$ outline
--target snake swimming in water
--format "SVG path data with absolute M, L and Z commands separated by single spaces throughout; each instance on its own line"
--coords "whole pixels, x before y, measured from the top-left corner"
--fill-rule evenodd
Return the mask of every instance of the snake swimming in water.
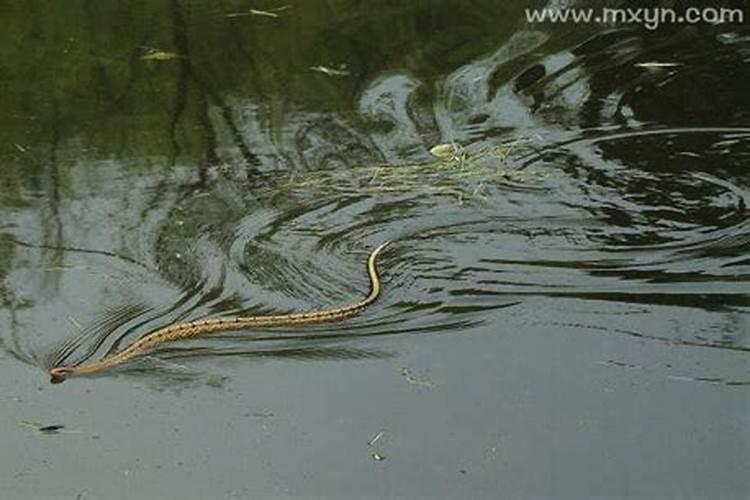
M 375 301 L 380 294 L 381 286 L 376 265 L 377 256 L 390 242 L 385 242 L 372 251 L 367 261 L 367 269 L 370 281 L 370 291 L 366 297 L 356 302 L 340 307 L 307 312 L 278 315 L 254 316 L 199 320 L 162 327 L 147 334 L 132 344 L 97 361 L 71 366 L 57 366 L 48 370 L 53 384 L 61 383 L 69 377 L 90 374 L 111 368 L 124 363 L 148 351 L 161 344 L 215 332 L 251 328 L 263 328 L 339 321 L 353 316 L 361 312 Z

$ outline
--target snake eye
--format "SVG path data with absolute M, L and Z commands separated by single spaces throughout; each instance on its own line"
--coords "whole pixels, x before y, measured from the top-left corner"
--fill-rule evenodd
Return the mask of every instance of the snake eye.
M 65 381 L 67 377 L 72 371 L 69 367 L 56 367 L 49 370 L 50 378 L 50 382 L 53 384 L 57 384 L 61 383 Z

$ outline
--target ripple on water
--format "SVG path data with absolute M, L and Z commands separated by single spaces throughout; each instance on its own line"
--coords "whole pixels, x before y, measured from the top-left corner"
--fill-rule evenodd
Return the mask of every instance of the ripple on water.
M 398 354 L 384 339 L 397 335 L 453 333 L 490 323 L 499 333 L 550 324 L 569 330 L 740 351 L 748 350 L 747 326 L 750 230 L 747 213 L 750 130 L 739 126 L 742 116 L 726 106 L 711 112 L 675 105 L 691 94 L 690 78 L 705 78 L 714 63 L 730 61 L 738 47 L 705 44 L 700 52 L 678 52 L 634 31 L 609 32 L 569 48 L 545 50 L 546 36 L 533 32 L 516 35 L 494 53 L 458 68 L 432 83 L 411 74 L 390 74 L 373 80 L 360 94 L 356 119 L 293 110 L 277 140 L 270 134 L 249 134 L 261 125 L 244 115 L 237 132 L 252 135 L 261 166 L 257 175 L 247 175 L 248 164 L 175 167 L 169 172 L 123 174 L 115 165 L 102 166 L 98 175 L 114 180 L 105 192 L 90 188 L 74 199 L 63 194 L 53 212 L 32 195 L 29 209 L 17 209 L 9 228 L 32 240 L 53 243 L 25 254 L 38 268 L 17 264 L 5 273 L 15 295 L 2 295 L 15 325 L 3 338 L 4 348 L 30 363 L 42 364 L 102 355 L 164 324 L 205 317 L 280 313 L 315 309 L 352 302 L 367 292 L 364 264 L 369 250 L 386 240 L 394 241 L 379 261 L 385 289 L 382 298 L 362 315 L 342 323 L 305 328 L 223 334 L 162 347 L 145 370 L 174 368 L 159 363 L 186 357 L 273 357 L 308 360 L 377 358 Z M 109 253 L 62 258 L 54 252 L 54 233 L 36 219 L 57 223 L 76 247 L 104 249 Z M 100 310 L 111 310 L 88 328 L 62 327 L 36 318 L 73 316 L 92 319 Z M 448 160 L 431 158 L 428 150 L 438 142 L 457 144 Z M 154 281 L 122 278 L 136 272 L 134 260 L 146 262 Z M 669 57 L 674 66 L 659 71 L 646 63 Z M 71 166 L 71 178 L 86 178 L 86 165 Z M 101 232 L 101 206 L 107 206 L 106 238 Z M 237 99 L 237 108 L 257 110 L 258 105 Z M 138 178 L 138 197 L 131 195 Z

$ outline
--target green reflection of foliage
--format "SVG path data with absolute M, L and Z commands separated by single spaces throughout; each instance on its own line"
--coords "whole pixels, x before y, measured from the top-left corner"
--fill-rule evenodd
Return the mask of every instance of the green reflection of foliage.
M 19 177 L 17 168 L 5 167 L 7 168 L 0 168 L 0 206 L 6 208 L 21 208 L 27 206 L 22 194 L 22 181 Z
M 19 297 L 16 292 L 7 287 L 5 279 L 13 268 L 13 264 L 16 257 L 15 251 L 16 247 L 13 240 L 9 235 L 0 233 L 0 309 L 8 309 L 13 316 L 16 310 L 32 307 L 34 303 L 31 299 L 23 297 Z
M 266 103 L 274 100 L 323 111 L 350 111 L 361 86 L 381 72 L 398 66 L 420 76 L 444 72 L 500 42 L 496 34 L 515 17 L 492 1 L 457 2 L 443 0 L 381 4 L 374 10 L 369 2 L 322 0 L 314 2 L 262 2 L 249 7 L 246 1 L 234 0 L 223 2 L 176 0 L 157 2 L 100 0 L 96 1 L 43 2 L 34 0 L 25 2 L 3 2 L 0 6 L 3 28 L 0 33 L 0 107 L 4 110 L 0 125 L 0 153 L 14 154 L 16 145 L 26 149 L 71 138 L 81 141 L 80 156 L 165 157 L 193 162 L 211 158 L 209 153 L 215 145 L 214 129 L 237 97 L 252 102 Z M 346 66 L 346 75 L 336 78 L 311 68 L 337 68 Z
M 12 240 L 9 235 L 0 233 L 0 278 L 3 278 L 0 282 L 0 287 L 3 286 L 5 277 L 7 276 L 10 269 L 14 254 L 14 245 Z

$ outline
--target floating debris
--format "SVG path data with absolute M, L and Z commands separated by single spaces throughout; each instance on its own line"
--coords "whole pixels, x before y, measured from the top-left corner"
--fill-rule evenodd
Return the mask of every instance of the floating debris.
M 446 143 L 434 146 L 429 150 L 430 154 L 431 154 L 437 158 L 444 159 L 450 159 L 454 157 L 458 151 L 458 147 L 452 143 Z
M 333 68 L 321 65 L 310 67 L 311 70 L 319 72 L 328 75 L 328 76 L 339 77 L 347 76 L 351 74 L 350 71 L 347 70 L 345 65 L 341 65 L 337 68 Z
M 278 12 L 282 12 L 291 8 L 291 6 L 289 5 L 279 7 L 275 8 L 266 10 L 255 9 L 251 9 L 246 12 L 239 12 L 229 13 L 225 14 L 225 17 L 230 18 L 252 16 L 250 15 L 268 17 L 273 18 L 277 18 L 281 17 Z
M 43 434 L 51 435 L 52 434 L 59 434 L 62 429 L 64 429 L 64 425 L 55 424 L 49 425 L 45 425 L 37 422 L 25 421 L 20 421 L 19 424 L 25 427 L 30 428 Z
M 38 431 L 42 432 L 43 433 L 50 434 L 57 433 L 64 428 L 64 425 L 54 424 L 50 425 L 38 427 Z
M 278 13 L 273 11 L 267 11 L 256 9 L 250 9 L 249 13 L 252 15 L 271 17 L 276 18 L 280 17 Z
M 422 386 L 427 387 L 434 387 L 434 383 L 432 382 L 430 378 L 425 375 L 416 375 L 411 372 L 408 368 L 402 368 L 401 373 L 406 379 L 410 384 Z
M 141 60 L 148 61 L 166 61 L 175 59 L 181 57 L 177 54 L 172 52 L 163 51 L 158 49 L 152 48 L 145 48 L 145 52 L 140 58 Z
M 655 68 L 665 68 L 678 67 L 683 65 L 682 63 L 672 62 L 660 62 L 655 61 L 651 62 L 636 63 L 635 66 L 637 67 L 654 69 Z
M 367 442 L 368 446 L 372 446 L 376 444 L 377 442 L 385 433 L 384 431 L 379 431 Z
M 386 433 L 383 430 L 379 431 L 371 437 L 367 444 L 371 448 L 375 448 L 370 454 L 371 458 L 377 461 L 381 461 L 385 460 L 385 456 L 380 451 L 380 446 L 377 447 L 375 446 Z
M 612 359 L 605 361 L 600 361 L 596 363 L 603 366 L 612 366 L 624 368 L 635 369 L 643 369 L 643 366 L 637 364 L 629 363 Z
M 716 384 L 730 386 L 746 386 L 750 385 L 750 380 L 732 379 L 728 379 L 721 377 L 701 377 L 673 375 L 668 375 L 667 379 L 675 381 L 681 381 L 705 383 Z
M 327 192 L 335 191 L 360 195 L 364 193 L 389 193 L 410 191 L 425 194 L 455 197 L 461 205 L 469 200 L 482 202 L 497 184 L 510 184 L 530 190 L 547 190 L 539 182 L 551 174 L 551 169 L 519 169 L 507 160 L 527 141 L 520 139 L 496 145 L 484 145 L 466 146 L 447 144 L 440 144 L 432 148 L 433 158 L 423 163 L 355 167 L 346 171 L 295 173 L 290 174 L 286 181 L 275 185 L 274 193 L 305 188 L 319 187 Z M 436 156 L 445 153 L 445 158 Z

